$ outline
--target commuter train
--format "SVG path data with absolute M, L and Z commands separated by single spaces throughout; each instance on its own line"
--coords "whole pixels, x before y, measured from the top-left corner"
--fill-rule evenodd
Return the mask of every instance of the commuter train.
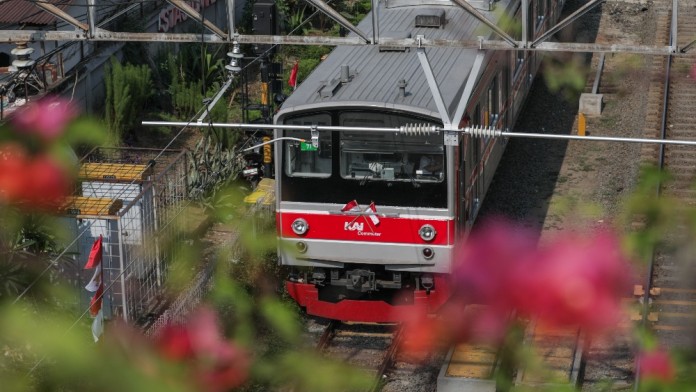
M 455 256 L 455 244 L 467 234 L 478 212 L 506 144 L 506 138 L 460 136 L 455 143 L 445 143 L 443 132 L 386 132 L 347 130 L 319 130 L 316 149 L 289 138 L 311 139 L 311 130 L 275 129 L 275 138 L 286 137 L 275 146 L 276 212 L 280 262 L 292 270 L 285 284 L 288 293 L 310 315 L 346 321 L 395 322 L 411 311 L 435 311 L 448 299 L 451 289 L 448 279 Z M 443 122 L 414 48 L 369 46 L 339 46 L 330 53 L 281 106 L 274 119 L 275 124 L 413 128 L 412 124 L 443 126 Z M 510 131 L 515 123 L 539 65 L 537 52 L 511 50 L 499 51 L 438 47 L 425 49 L 446 110 L 453 114 L 462 98 L 468 102 L 460 119 L 459 128 L 472 124 Z M 460 6 L 448 0 L 384 0 L 379 2 L 379 35 L 385 37 L 414 37 L 421 35 L 429 39 L 470 40 L 480 36 L 495 40 L 492 30 Z M 564 0 L 528 0 L 529 40 L 542 35 L 559 18 Z M 500 0 L 475 4 L 485 17 L 499 25 L 502 20 L 521 20 L 521 0 Z M 357 27 L 371 35 L 372 23 L 369 14 Z M 520 41 L 521 31 L 509 33 Z

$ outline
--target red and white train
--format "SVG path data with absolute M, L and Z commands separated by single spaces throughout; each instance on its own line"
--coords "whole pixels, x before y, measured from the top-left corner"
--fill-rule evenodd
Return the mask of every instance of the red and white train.
M 455 243 L 469 231 L 503 152 L 506 139 L 463 136 L 455 143 L 445 143 L 443 133 L 379 132 L 320 130 L 317 150 L 292 140 L 285 140 L 275 148 L 276 210 L 280 263 L 293 268 L 285 286 L 290 295 L 311 315 L 347 321 L 394 322 L 413 309 L 436 311 L 449 297 L 448 277 L 455 257 Z M 444 125 L 416 51 L 401 47 L 340 46 L 327 57 L 284 103 L 274 118 L 276 124 L 358 127 L 398 127 L 410 124 Z M 462 99 L 466 101 L 459 127 L 469 123 L 506 130 L 513 128 L 540 62 L 535 51 L 490 51 L 439 47 L 426 50 L 446 110 L 453 114 Z M 447 0 L 391 0 L 379 2 L 380 36 L 411 37 L 422 35 L 430 39 L 468 40 L 481 35 L 493 36 L 490 29 L 464 9 Z M 530 40 L 544 33 L 558 19 L 564 0 L 529 0 Z M 520 20 L 522 1 L 501 0 L 485 4 L 490 10 L 479 11 L 497 25 L 504 19 Z M 275 137 L 311 139 L 310 130 L 275 130 Z M 357 27 L 371 33 L 370 15 Z

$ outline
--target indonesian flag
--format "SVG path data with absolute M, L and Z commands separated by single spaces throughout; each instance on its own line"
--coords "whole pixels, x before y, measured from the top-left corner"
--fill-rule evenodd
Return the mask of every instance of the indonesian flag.
M 90 269 L 95 268 L 92 278 L 84 288 L 90 292 L 95 292 L 90 301 L 89 313 L 94 319 L 91 328 L 94 341 L 97 342 L 103 333 L 103 326 L 104 318 L 102 308 L 104 288 L 102 265 L 102 244 L 103 238 L 101 234 L 98 239 L 94 242 L 84 269 Z
M 374 202 L 371 202 L 366 211 L 367 212 L 370 219 L 373 223 L 375 225 L 379 225 L 380 221 L 379 217 L 376 214 L 376 207 Z
M 359 203 L 355 200 L 353 200 L 349 202 L 340 210 L 343 212 L 359 212 L 360 210 Z
M 296 61 L 292 69 L 291 70 L 289 78 L 288 83 L 291 87 L 295 88 L 297 84 L 297 78 L 299 63 L 299 61 Z
M 103 333 L 104 327 L 103 323 L 104 321 L 103 310 L 100 309 L 96 317 L 95 317 L 91 327 L 92 333 L 95 343 L 98 342 L 99 339 Z
M 87 285 L 85 287 L 86 291 L 93 292 L 97 291 L 102 284 L 102 267 L 100 263 L 96 268 L 94 273 L 91 279 Z
M 97 240 L 94 243 L 91 249 L 87 263 L 84 267 L 84 269 L 91 269 L 96 266 L 100 265 L 102 258 L 102 235 L 101 234 Z
M 91 317 L 96 317 L 100 311 L 102 307 L 102 300 L 104 289 L 104 285 L 102 283 L 92 298 L 90 302 L 90 309 L 89 309 Z

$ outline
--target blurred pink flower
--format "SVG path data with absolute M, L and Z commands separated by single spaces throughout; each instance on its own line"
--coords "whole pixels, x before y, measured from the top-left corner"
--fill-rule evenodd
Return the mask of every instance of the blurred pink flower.
M 618 238 L 605 230 L 593 236 L 565 235 L 543 249 L 536 249 L 537 240 L 531 232 L 501 220 L 484 224 L 467 238 L 458 250 L 456 263 L 452 272 L 453 296 L 440 312 L 441 321 L 412 321 L 406 324 L 407 336 L 415 342 L 411 345 L 421 349 L 437 338 L 458 341 L 500 342 L 515 321 L 511 317 L 514 310 L 517 316 L 534 319 L 541 325 L 552 327 L 578 327 L 588 334 L 597 335 L 614 330 L 622 314 L 621 298 L 628 295 L 634 274 L 626 258 L 622 256 Z
M 53 141 L 63 133 L 68 122 L 77 116 L 78 112 L 74 106 L 67 100 L 57 97 L 48 97 L 30 104 L 18 111 L 12 116 L 11 121 L 14 127 L 19 133 L 35 135 L 46 141 Z
M 527 271 L 516 301 L 517 309 L 523 314 L 538 318 L 542 322 L 557 326 L 578 326 L 588 334 L 602 333 L 615 328 L 622 314 L 621 298 L 630 295 L 631 283 L 634 277 L 630 265 L 621 252 L 618 238 L 608 232 L 601 232 L 593 237 L 582 237 L 578 235 L 567 235 L 555 241 L 548 247 L 539 252 L 531 269 Z
M 640 375 L 641 379 L 652 379 L 664 382 L 670 382 L 674 381 L 676 371 L 673 361 L 667 352 L 661 349 L 657 349 L 647 352 L 643 352 L 638 355 L 637 364 L 640 370 Z
M 28 158 L 24 149 L 19 144 L 5 144 L 0 149 L 0 201 L 5 202 L 10 202 L 18 200 L 22 193 L 24 188 L 27 162 Z
M 510 309 L 514 306 L 513 299 L 509 294 L 512 290 L 517 290 L 517 282 L 525 267 L 533 257 L 536 247 L 537 240 L 529 231 L 501 220 L 497 219 L 489 222 L 484 222 L 479 230 L 473 232 L 463 243 L 457 251 L 457 261 L 453 269 L 452 277 L 456 295 L 470 303 L 485 304 L 504 309 Z
M 224 391 L 238 386 L 245 382 L 248 374 L 249 360 L 245 352 L 224 338 L 219 329 L 217 314 L 210 308 L 201 308 L 192 314 L 185 325 L 167 325 L 158 337 L 156 344 L 159 351 L 167 358 L 177 361 L 185 361 L 192 366 L 193 376 L 203 390 L 210 391 Z
M 693 81 L 696 81 L 696 62 L 691 68 L 690 72 L 690 76 Z
M 52 158 L 46 155 L 29 156 L 23 148 L 16 144 L 7 144 L 0 148 L 0 202 L 9 203 L 33 210 L 45 210 L 58 207 L 70 191 L 72 179 L 68 172 Z

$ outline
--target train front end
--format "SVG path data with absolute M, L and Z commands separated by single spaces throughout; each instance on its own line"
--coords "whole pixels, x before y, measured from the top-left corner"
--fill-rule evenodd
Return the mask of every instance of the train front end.
M 276 148 L 277 220 L 280 261 L 292 270 L 286 282 L 287 291 L 308 314 L 331 319 L 368 322 L 395 322 L 414 312 L 432 312 L 439 308 L 449 296 L 448 275 L 451 268 L 456 233 L 454 214 L 451 204 L 454 177 L 452 159 L 442 142 L 442 135 L 407 135 L 391 132 L 319 131 L 318 147 L 292 139 L 311 139 L 310 130 L 277 130 L 275 136 L 289 138 Z M 403 114 L 355 110 L 327 111 L 281 117 L 280 123 L 297 125 L 394 126 L 423 121 Z

